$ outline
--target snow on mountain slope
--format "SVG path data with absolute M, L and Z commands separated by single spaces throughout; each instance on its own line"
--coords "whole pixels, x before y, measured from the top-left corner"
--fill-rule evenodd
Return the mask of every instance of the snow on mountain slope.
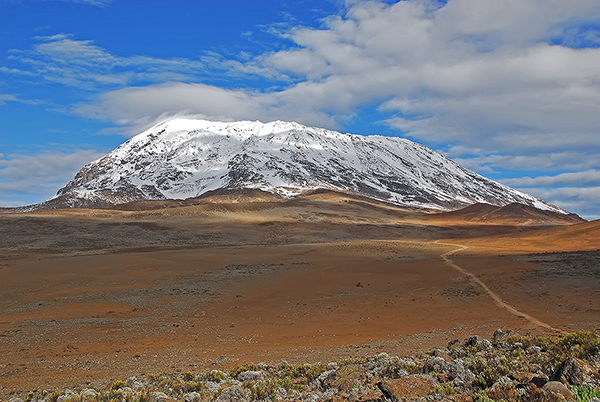
M 199 196 L 207 191 L 225 188 L 255 188 L 289 197 L 300 195 L 303 191 L 321 188 L 349 191 L 397 203 L 442 210 L 452 210 L 479 202 L 502 206 L 516 202 L 547 210 L 567 212 L 542 201 L 476 174 L 426 147 L 403 138 L 344 134 L 319 128 L 306 127 L 297 123 L 276 121 L 267 123 L 245 121 L 229 123 L 187 119 L 178 119 L 161 123 L 132 138 L 104 157 L 87 165 L 54 197 L 45 203 L 47 207 L 109 207 L 116 204 L 141 200 L 182 199 Z

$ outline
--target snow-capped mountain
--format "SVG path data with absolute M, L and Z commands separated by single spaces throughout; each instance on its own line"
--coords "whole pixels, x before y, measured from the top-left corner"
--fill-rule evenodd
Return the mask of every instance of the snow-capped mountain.
M 183 199 L 199 196 L 211 190 L 248 188 L 259 189 L 292 198 L 305 191 L 320 188 L 348 191 L 397 203 L 442 210 L 452 210 L 479 202 L 500 206 L 516 202 L 547 210 L 566 212 L 533 197 L 478 175 L 426 147 L 403 138 L 346 134 L 319 128 L 307 127 L 296 123 L 277 121 L 266 123 L 245 121 L 228 123 L 188 119 L 177 119 L 161 123 L 132 138 L 102 158 L 87 165 L 46 204 L 50 207 L 109 207 L 116 204 L 142 200 Z

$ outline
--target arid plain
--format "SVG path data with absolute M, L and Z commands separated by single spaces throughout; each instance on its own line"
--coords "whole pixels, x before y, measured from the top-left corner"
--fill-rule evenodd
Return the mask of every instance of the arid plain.
M 313 362 L 345 357 L 373 355 L 382 351 L 398 355 L 415 353 L 475 334 L 489 336 L 496 328 L 510 328 L 523 333 L 558 333 L 586 329 L 600 332 L 600 222 L 580 222 L 513 205 L 502 209 L 479 205 L 458 212 L 436 215 L 347 194 L 323 191 L 287 201 L 259 192 L 224 194 L 183 202 L 159 202 L 127 205 L 118 210 L 62 210 L 0 215 L 0 398 L 22 391 L 84 385 L 101 386 L 132 375 L 230 367 L 246 362 Z

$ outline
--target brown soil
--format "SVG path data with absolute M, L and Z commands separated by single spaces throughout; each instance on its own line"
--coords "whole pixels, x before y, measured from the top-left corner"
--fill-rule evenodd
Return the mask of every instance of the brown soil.
M 449 256 L 454 263 L 473 274 L 510 306 L 560 330 L 599 329 L 600 276 L 574 267 L 572 254 L 557 254 L 549 265 L 538 257 L 514 255 L 522 253 L 600 248 L 597 222 L 538 230 L 521 226 L 480 224 L 469 221 L 433 224 L 415 211 L 343 197 L 315 196 L 311 199 L 296 203 L 199 205 L 142 211 L 54 211 L 0 217 L 0 397 L 27 390 L 98 385 L 144 373 L 227 368 L 246 362 L 268 361 L 313 362 L 346 357 L 372 355 L 384 350 L 391 354 L 412 354 L 475 334 L 489 336 L 498 326 L 528 332 L 549 331 L 501 307 L 476 283 L 446 263 L 440 256 L 465 244 L 470 248 Z M 594 253 L 577 256 L 576 261 L 596 261 Z M 569 267 L 569 278 L 556 274 L 563 265 Z

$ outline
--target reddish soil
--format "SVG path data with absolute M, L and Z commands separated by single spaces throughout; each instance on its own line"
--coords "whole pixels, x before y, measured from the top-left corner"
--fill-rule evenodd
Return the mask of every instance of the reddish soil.
M 504 225 L 456 229 L 456 221 L 446 227 L 426 225 L 415 213 L 381 207 L 356 212 L 356 204 L 337 204 L 320 210 L 273 208 L 267 211 L 225 212 L 197 215 L 187 208 L 149 212 L 100 212 L 93 217 L 77 212 L 54 212 L 42 215 L 2 218 L 2 230 L 28 234 L 4 245 L 0 273 L 0 398 L 30 390 L 103 385 L 113 380 L 144 373 L 228 368 L 246 362 L 268 361 L 311 362 L 377 353 L 412 354 L 475 334 L 489 337 L 498 326 L 528 333 L 547 331 L 497 306 L 485 291 L 443 261 L 439 255 L 459 247 L 441 243 L 465 244 L 471 248 L 451 256 L 453 262 L 473 273 L 509 305 L 561 330 L 600 329 L 598 306 L 600 299 L 600 276 L 572 269 L 569 278 L 556 277 L 557 270 L 531 258 L 512 255 L 526 252 L 571 250 L 572 243 L 544 242 L 544 247 L 536 246 L 536 239 L 561 238 L 552 231 L 570 230 L 572 240 L 580 235 L 589 250 L 600 247 L 600 236 L 588 237 L 596 229 L 593 223 L 536 231 L 513 228 L 512 236 L 497 235 L 509 230 Z M 83 249 L 79 239 L 103 239 L 103 249 Z M 52 235 L 15 230 L 14 224 L 47 229 Z M 134 219 L 139 222 L 126 227 L 105 225 Z M 140 252 L 140 244 L 161 240 Z M 473 233 L 485 233 L 484 237 L 468 237 Z M 451 232 L 453 239 L 443 240 Z M 203 237 L 198 234 L 220 234 Z

